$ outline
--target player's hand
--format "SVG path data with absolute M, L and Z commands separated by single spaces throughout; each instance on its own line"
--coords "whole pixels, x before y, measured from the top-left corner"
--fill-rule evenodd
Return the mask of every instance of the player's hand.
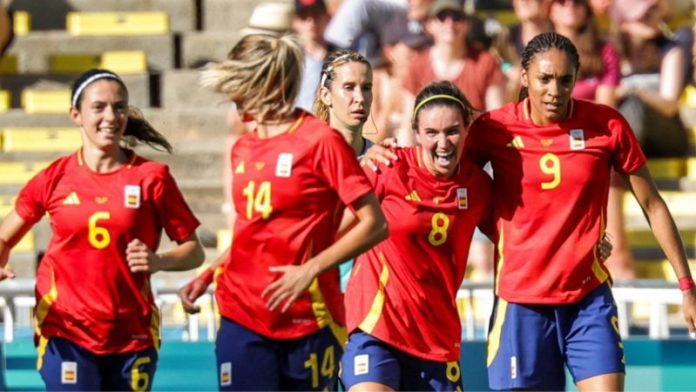
M 193 314 L 200 312 L 200 306 L 195 305 L 195 301 L 207 291 L 208 284 L 201 279 L 195 278 L 190 282 L 179 290 L 178 293 L 183 308 L 186 313 Z
M 160 270 L 160 257 L 149 249 L 147 245 L 138 239 L 133 239 L 128 245 L 126 251 L 126 258 L 130 271 L 134 273 L 137 272 L 148 272 L 153 273 Z
M 6 279 L 14 279 L 15 275 L 8 266 L 7 266 L 0 268 L 0 281 L 2 281 Z
M 683 298 L 682 309 L 684 318 L 687 324 L 687 325 L 691 339 L 696 339 L 696 288 L 694 288 L 683 292 Z
M 384 140 L 381 144 L 375 144 L 366 151 L 360 162 L 360 166 L 366 166 L 376 172 L 378 169 L 377 163 L 381 163 L 390 166 L 392 161 L 398 160 L 397 155 L 390 149 L 396 146 L 396 140 L 393 138 L 389 138 Z
M 605 234 L 598 244 L 596 245 L 598 257 L 601 262 L 605 262 L 611 255 L 613 250 L 613 246 L 611 240 L 609 236 Z
M 266 287 L 261 296 L 266 300 L 267 308 L 272 312 L 282 305 L 281 312 L 286 312 L 290 307 L 300 296 L 306 292 L 315 276 L 307 271 L 307 263 L 300 266 L 293 265 L 270 267 L 271 272 L 284 274 L 281 277 Z

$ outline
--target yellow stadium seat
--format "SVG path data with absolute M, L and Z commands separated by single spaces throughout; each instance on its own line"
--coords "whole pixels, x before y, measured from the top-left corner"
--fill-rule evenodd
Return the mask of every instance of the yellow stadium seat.
M 51 73 L 66 74 L 77 74 L 82 73 L 90 69 L 99 67 L 100 63 L 99 55 L 81 54 L 54 54 L 49 57 L 49 70 Z
M 0 195 L 0 220 L 4 218 L 14 207 L 14 197 L 5 195 Z
M 5 112 L 9 110 L 11 106 L 11 94 L 9 91 L 5 90 L 0 90 L 0 112 Z
M 3 146 L 2 150 L 6 152 L 41 152 L 70 151 L 75 150 L 81 146 L 81 136 L 78 128 L 5 128 L 2 133 L 3 135 Z
M 627 234 L 629 244 L 633 248 L 659 248 L 659 245 L 653 234 L 650 230 L 640 230 L 638 231 L 628 231 Z M 681 230 L 680 234 L 683 244 L 687 247 L 692 247 L 696 246 L 696 230 Z
M 5 55 L 0 58 L 0 74 L 10 75 L 14 75 L 18 73 L 18 64 L 16 55 Z
M 686 172 L 687 170 L 686 176 L 691 179 L 696 179 L 696 158 L 688 158 L 686 162 Z
M 519 20 L 515 14 L 513 10 L 484 10 L 476 12 L 476 16 L 484 20 L 487 19 L 494 19 L 504 26 L 510 26 L 519 23 Z
M 696 203 L 693 202 L 696 200 L 696 192 L 678 191 L 662 191 L 661 195 L 665 201 L 673 215 L 678 216 L 696 216 Z M 627 192 L 624 198 L 624 214 L 627 216 L 643 216 L 642 209 L 631 193 Z
M 144 51 L 134 50 L 136 51 L 107 51 L 102 54 L 100 68 L 107 69 L 120 74 L 141 74 L 147 72 L 147 59 Z
M 28 12 L 24 11 L 15 11 L 13 15 L 13 31 L 16 36 L 22 36 L 28 34 L 31 29 L 31 16 Z
M 678 179 L 687 175 L 686 160 L 677 158 L 663 158 L 659 159 L 649 159 L 647 163 L 649 169 L 653 178 L 658 179 Z
M 21 100 L 21 105 L 27 113 L 68 113 L 70 106 L 70 92 L 68 89 L 62 90 L 36 90 L 28 89 L 22 91 Z
M 21 185 L 25 183 L 41 170 L 49 165 L 49 162 L 0 162 L 0 180 L 0 184 L 5 185 Z
M 661 260 L 636 260 L 635 267 L 636 265 L 636 271 L 639 278 L 652 279 L 659 279 L 671 282 L 677 282 L 677 280 L 671 265 L 667 259 Z M 690 259 L 688 261 L 691 271 L 696 267 L 696 260 Z
M 68 32 L 74 35 L 156 35 L 169 33 L 169 19 L 167 13 L 163 12 L 69 12 L 67 15 L 66 27 Z
M 217 250 L 220 254 L 226 250 L 231 244 L 232 238 L 232 231 L 228 229 L 222 229 L 217 232 Z
M 684 89 L 680 98 L 680 102 L 681 104 L 690 108 L 696 108 L 696 86 L 689 84 Z
M 30 231 L 12 248 L 12 252 L 36 252 L 36 237 L 34 231 Z

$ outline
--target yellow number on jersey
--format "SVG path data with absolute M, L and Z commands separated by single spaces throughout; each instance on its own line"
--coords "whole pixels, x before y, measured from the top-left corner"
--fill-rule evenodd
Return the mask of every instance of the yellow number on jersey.
M 254 211 L 261 213 L 262 219 L 267 219 L 270 215 L 273 209 L 271 205 L 271 183 L 268 181 L 264 181 L 260 183 L 258 189 L 255 189 L 256 185 L 255 181 L 250 181 L 243 190 L 243 195 L 247 197 L 247 202 L 246 215 L 247 219 L 251 220 Z
M 447 230 L 449 226 L 450 221 L 448 216 L 441 212 L 439 212 L 434 214 L 431 220 L 432 229 L 428 236 L 428 240 L 433 246 L 437 246 L 441 245 L 446 242 L 447 238 Z
M 545 174 L 552 175 L 553 177 L 551 180 L 541 183 L 541 188 L 545 190 L 555 189 L 561 182 L 561 166 L 560 159 L 555 154 L 551 153 L 547 153 L 541 157 L 539 163 L 541 171 Z
M 110 235 L 107 229 L 103 227 L 98 226 L 97 224 L 99 220 L 103 220 L 110 219 L 110 212 L 100 211 L 91 215 L 88 222 L 88 237 L 89 243 L 97 249 L 104 249 L 109 245 L 110 241 Z

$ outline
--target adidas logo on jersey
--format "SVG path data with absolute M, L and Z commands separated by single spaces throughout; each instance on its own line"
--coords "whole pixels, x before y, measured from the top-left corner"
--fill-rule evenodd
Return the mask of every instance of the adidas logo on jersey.
M 244 161 L 242 161 L 236 166 L 234 170 L 234 174 L 244 174 L 245 172 L 245 166 Z
M 71 192 L 63 201 L 62 205 L 78 205 L 80 204 L 80 200 L 76 192 Z
M 406 195 L 405 199 L 408 201 L 421 202 L 422 200 L 418 194 L 415 190 L 413 190 L 407 195 Z
M 524 148 L 525 146 L 522 140 L 521 136 L 516 136 L 505 146 L 509 147 L 513 147 L 518 149 L 520 148 Z

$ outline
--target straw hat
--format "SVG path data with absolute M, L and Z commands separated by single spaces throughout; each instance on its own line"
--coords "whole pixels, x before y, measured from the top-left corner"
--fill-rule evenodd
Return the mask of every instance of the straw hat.
M 250 18 L 247 26 L 241 30 L 242 35 L 257 34 L 266 34 L 279 35 L 287 32 L 291 29 L 294 12 L 294 5 L 290 2 L 271 2 L 259 4 L 255 7 Z

